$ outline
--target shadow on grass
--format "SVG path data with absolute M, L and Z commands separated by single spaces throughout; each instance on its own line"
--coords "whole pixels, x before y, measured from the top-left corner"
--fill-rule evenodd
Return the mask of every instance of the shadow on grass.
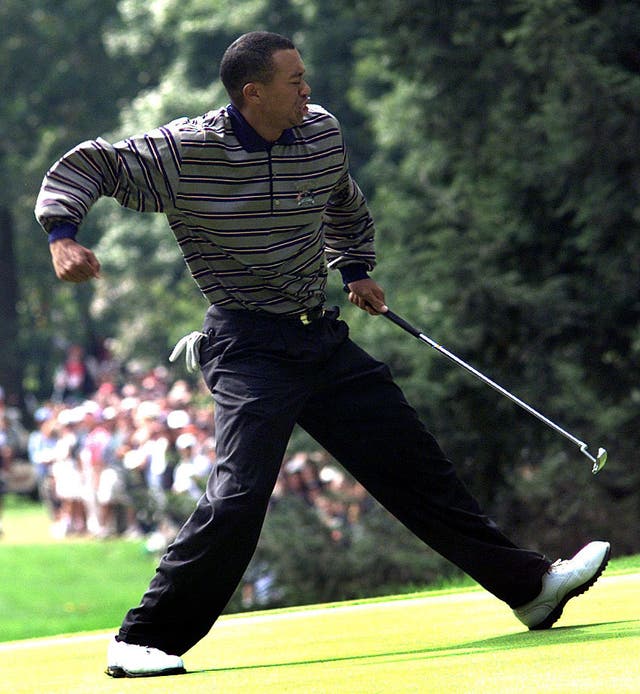
M 454 645 L 447 645 L 429 648 L 389 651 L 365 654 L 338 656 L 331 658 L 308 659 L 249 664 L 240 666 L 212 668 L 188 672 L 187 674 L 198 674 L 210 672 L 225 672 L 354 661 L 386 661 L 466 656 L 492 651 L 534 648 L 558 644 L 584 643 L 640 636 L 640 620 L 626 620 L 613 622 L 559 627 L 544 631 L 526 631 Z

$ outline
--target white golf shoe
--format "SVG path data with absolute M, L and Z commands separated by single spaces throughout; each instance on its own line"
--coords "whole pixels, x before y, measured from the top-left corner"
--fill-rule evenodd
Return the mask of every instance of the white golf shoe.
M 542 590 L 535 599 L 519 608 L 513 610 L 516 617 L 531 630 L 548 629 L 559 619 L 568 600 L 585 592 L 594 584 L 607 565 L 610 554 L 610 546 L 608 542 L 595 541 L 588 544 L 570 560 L 558 560 L 548 569 L 542 579 Z
M 121 642 L 113 638 L 108 646 L 106 674 L 115 678 L 130 677 L 145 677 L 181 674 L 186 672 L 182 659 L 178 656 L 168 654 L 158 649 Z

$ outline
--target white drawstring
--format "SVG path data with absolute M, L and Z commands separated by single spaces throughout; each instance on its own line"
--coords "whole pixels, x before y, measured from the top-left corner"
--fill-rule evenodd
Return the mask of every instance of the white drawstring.
M 194 331 L 181 338 L 175 346 L 169 358 L 169 362 L 174 362 L 178 359 L 182 352 L 186 350 L 185 357 L 187 371 L 193 373 L 197 371 L 199 367 L 199 344 L 202 339 L 208 337 L 206 333 Z

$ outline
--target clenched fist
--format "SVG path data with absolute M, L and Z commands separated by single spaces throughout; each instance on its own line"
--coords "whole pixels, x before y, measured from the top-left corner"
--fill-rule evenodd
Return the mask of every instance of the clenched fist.
M 50 249 L 54 271 L 59 279 L 70 282 L 77 283 L 100 277 L 100 264 L 93 252 L 70 238 L 63 238 L 50 243 Z

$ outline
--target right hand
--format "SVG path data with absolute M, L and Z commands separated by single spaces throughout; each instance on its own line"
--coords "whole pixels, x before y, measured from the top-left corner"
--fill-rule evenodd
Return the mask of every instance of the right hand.
M 50 249 L 54 270 L 57 277 L 62 280 L 70 282 L 77 283 L 100 277 L 100 264 L 93 252 L 70 238 L 64 238 L 50 243 Z
M 364 278 L 364 279 L 352 281 L 347 286 L 349 293 L 349 301 L 363 310 L 372 315 L 378 315 L 386 312 L 388 308 L 385 303 L 384 291 L 372 278 Z

